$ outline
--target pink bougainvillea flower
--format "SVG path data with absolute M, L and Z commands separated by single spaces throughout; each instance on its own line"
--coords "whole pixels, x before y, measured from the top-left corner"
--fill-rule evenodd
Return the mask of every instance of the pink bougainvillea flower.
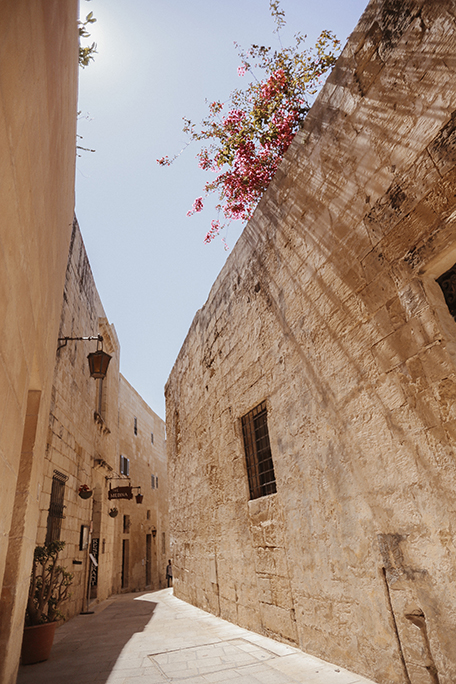
M 211 223 L 211 228 L 204 238 L 204 242 L 205 244 L 209 244 L 219 233 L 222 227 L 219 220 L 212 220 Z
M 226 220 L 223 225 L 215 219 L 203 242 L 210 243 L 231 220 L 248 221 L 277 170 L 283 157 L 304 120 L 310 107 L 310 100 L 321 85 L 321 76 L 331 68 L 339 50 L 339 42 L 331 32 L 323 30 L 313 49 L 303 49 L 304 37 L 296 33 L 294 46 L 278 50 L 254 44 L 246 53 L 237 46 L 241 63 L 237 70 L 239 76 L 251 75 L 252 79 L 243 90 L 234 90 L 226 102 L 208 101 L 209 112 L 199 127 L 184 117 L 184 130 L 190 142 L 201 142 L 203 146 L 197 157 L 200 169 L 214 173 L 216 177 L 204 184 L 205 195 L 215 192 L 220 196 L 216 209 Z M 279 8 L 279 1 L 269 4 L 278 31 L 285 23 L 284 14 Z M 186 215 L 190 216 L 203 210 L 203 198 L 198 197 Z M 161 166 L 171 165 L 178 155 L 169 160 L 167 156 L 157 161 Z M 262 77 L 253 72 L 261 69 Z
M 200 198 L 196 198 L 193 204 L 192 209 L 187 212 L 187 216 L 191 216 L 195 213 L 200 213 L 203 209 L 203 202 L 202 197 L 198 197 Z

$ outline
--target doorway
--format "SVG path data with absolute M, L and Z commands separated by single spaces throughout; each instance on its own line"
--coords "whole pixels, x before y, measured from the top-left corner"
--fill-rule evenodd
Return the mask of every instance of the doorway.
M 146 554 L 145 569 L 146 575 L 145 579 L 146 583 L 146 587 L 151 585 L 151 541 L 152 535 L 147 533 L 146 538 Z
M 127 588 L 129 583 L 129 540 L 124 538 L 122 545 L 122 568 L 121 585 L 122 589 Z

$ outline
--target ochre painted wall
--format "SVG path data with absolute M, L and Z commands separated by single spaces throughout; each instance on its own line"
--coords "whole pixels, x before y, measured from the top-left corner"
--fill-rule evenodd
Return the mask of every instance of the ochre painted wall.
M 0 193 L 0 479 L 2 483 L 0 506 L 0 680 L 5 684 L 15 682 L 31 560 L 35 541 L 38 504 L 38 483 L 42 472 L 53 369 L 55 358 L 63 285 L 74 210 L 74 173 L 75 159 L 78 57 L 77 0 L 1 0 L 0 5 Z
M 371 2 L 266 193 L 214 285 L 205 306 L 196 315 L 166 387 L 170 495 L 170 519 L 176 595 L 238 624 L 292 643 L 307 651 L 385 684 L 433 684 L 433 667 L 441 684 L 456 682 L 456 551 L 454 540 L 456 501 L 456 326 L 435 279 L 456 262 L 456 15 L 453 2 L 379 1 Z M 250 501 L 240 418 L 265 400 L 278 493 Z

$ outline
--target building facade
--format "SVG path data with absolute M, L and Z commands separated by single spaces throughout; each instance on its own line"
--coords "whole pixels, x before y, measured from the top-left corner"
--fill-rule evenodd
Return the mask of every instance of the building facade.
M 67 618 L 86 609 L 91 601 L 103 600 L 113 593 L 164 587 L 165 560 L 163 552 L 157 553 L 157 544 L 164 534 L 168 545 L 167 512 L 167 482 L 164 422 L 148 406 L 119 372 L 120 348 L 115 329 L 108 321 L 97 291 L 78 224 L 75 219 L 70 246 L 59 334 L 61 341 L 56 356 L 45 460 L 45 469 L 41 492 L 37 543 L 41 545 L 56 539 L 65 541 L 65 547 L 59 558 L 59 563 L 74 574 L 70 598 L 61 609 Z M 111 356 L 106 378 L 96 380 L 90 377 L 87 355 L 96 349 L 98 341 L 65 338 L 97 337 L 100 333 L 103 339 L 103 350 Z
M 75 169 L 78 55 L 78 0 L 63 2 L 44 0 L 6 0 L 1 3 L 0 41 L 0 272 L 0 478 L 2 484 L 0 503 L 0 681 L 4 684 L 15 682 L 21 644 L 20 639 L 29 584 L 29 576 L 35 542 L 39 500 L 38 486 L 42 479 L 56 345 L 61 311 L 63 286 L 74 211 L 74 173 Z
M 121 374 L 119 393 L 119 420 L 120 454 L 133 484 L 142 488 L 136 491 L 144 497 L 141 505 L 136 504 L 135 499 L 129 502 L 124 501 L 121 513 L 116 519 L 116 537 L 118 541 L 115 565 L 116 570 L 113 590 L 116 594 L 125 591 L 137 591 L 147 588 L 154 590 L 166 587 L 165 573 L 169 553 L 168 494 L 166 449 L 164 423 L 149 407 Z
M 456 501 L 456 327 L 454 306 L 456 247 L 456 15 L 454 2 L 372 0 L 257 209 L 216 280 L 205 306 L 197 313 L 166 386 L 171 533 L 177 596 L 233 622 L 289 643 L 384 684 L 450 684 L 456 680 L 456 549 L 454 541 Z

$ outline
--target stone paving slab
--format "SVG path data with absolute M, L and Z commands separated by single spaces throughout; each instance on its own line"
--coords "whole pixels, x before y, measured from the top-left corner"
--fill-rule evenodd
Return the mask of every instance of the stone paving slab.
M 93 615 L 78 615 L 58 629 L 50 659 L 46 663 L 19 667 L 18 684 L 279 684 L 375 684 L 372 681 L 302 652 L 297 649 L 246 630 L 207 613 L 174 597 L 170 588 L 156 592 L 115 596 L 95 607 Z

